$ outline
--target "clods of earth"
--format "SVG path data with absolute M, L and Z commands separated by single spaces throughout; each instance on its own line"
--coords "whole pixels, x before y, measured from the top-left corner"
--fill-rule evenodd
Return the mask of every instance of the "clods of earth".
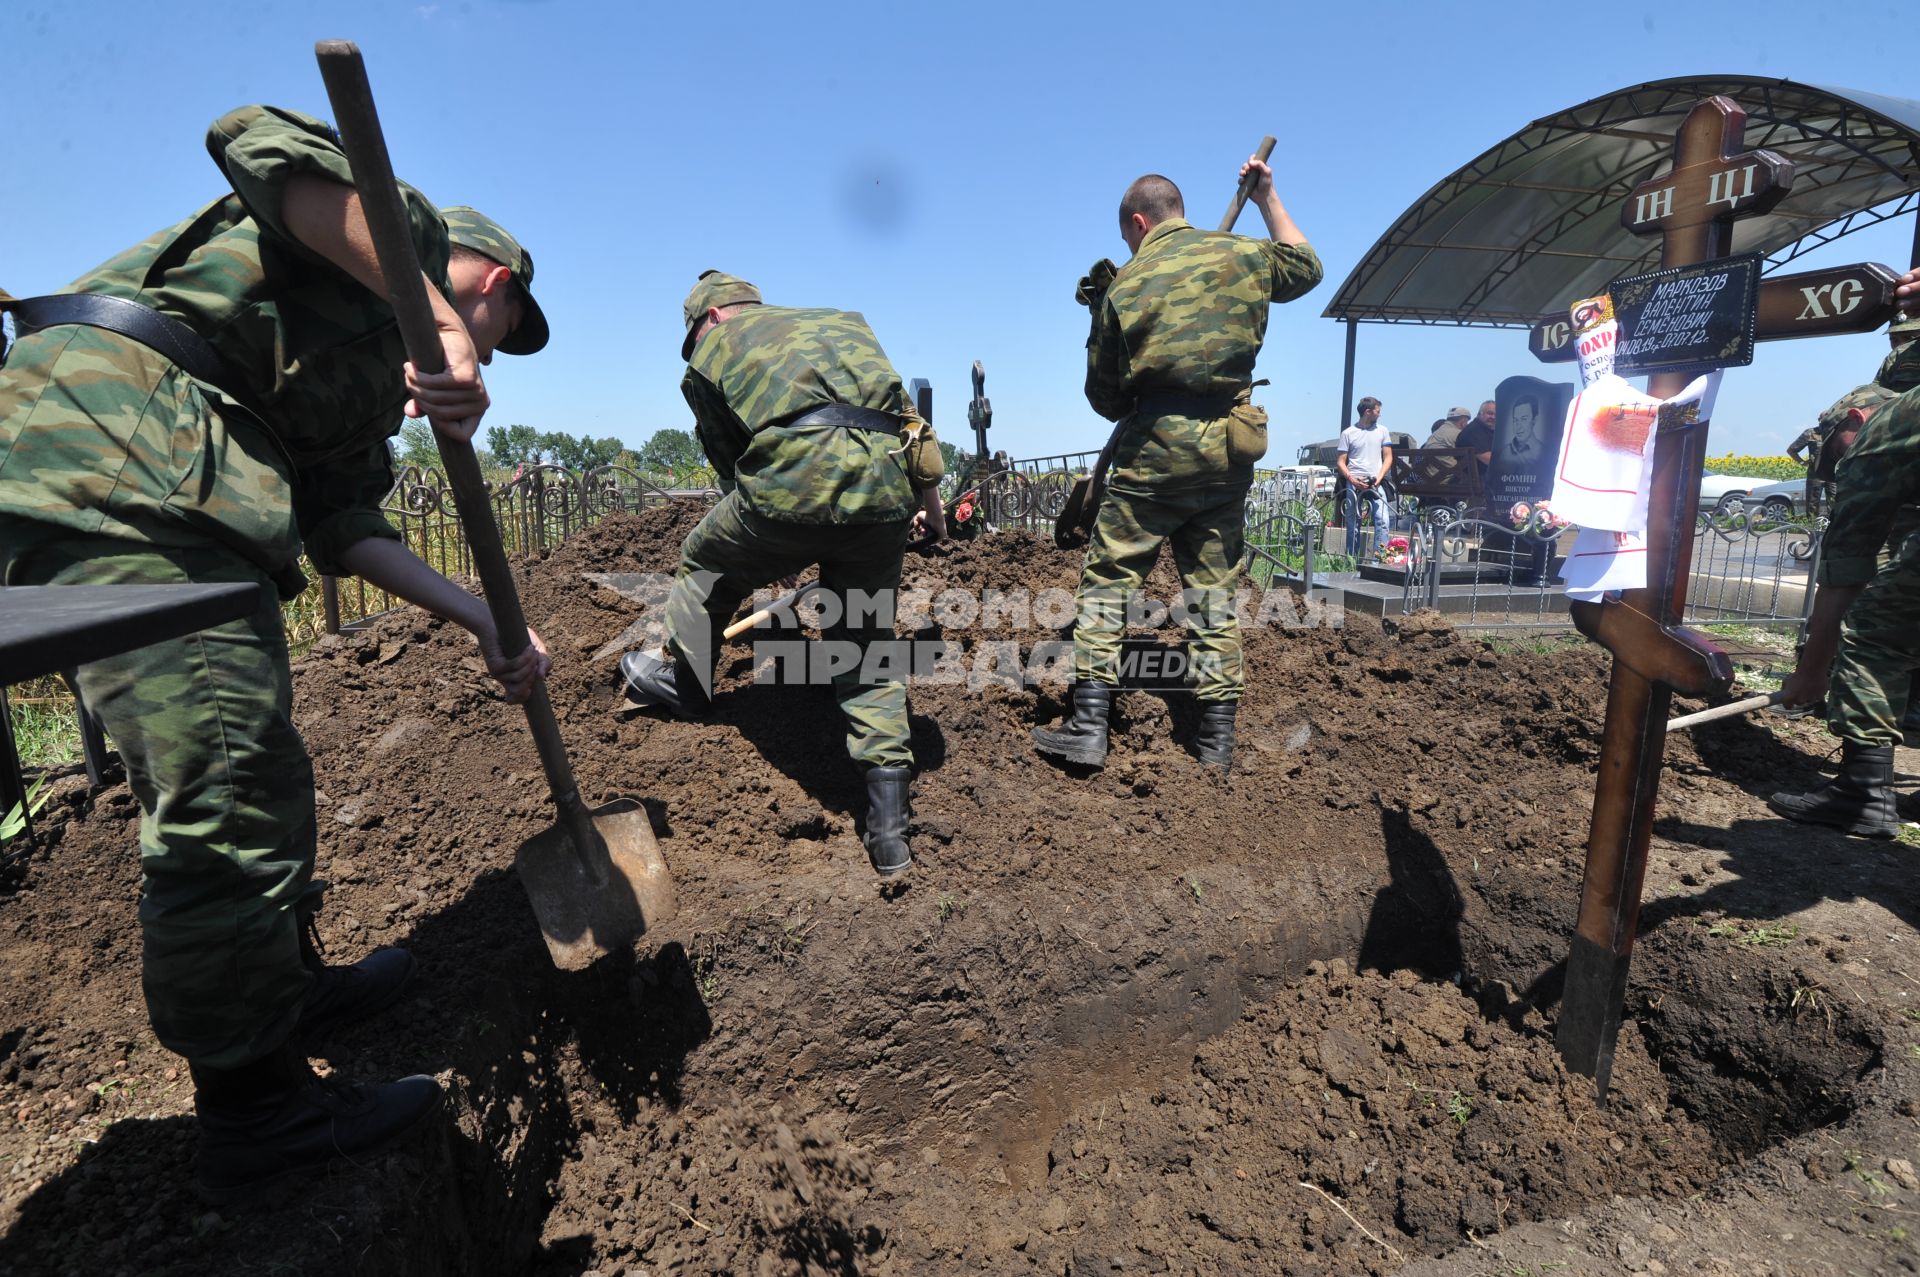
M 1028 731 L 1061 715 L 1066 687 L 990 675 L 1062 636 L 1051 600 L 1075 586 L 1077 558 L 1012 532 L 908 559 L 906 585 L 924 599 L 902 631 L 952 644 L 973 676 L 913 688 L 916 866 L 900 888 L 877 883 L 857 839 L 863 798 L 829 689 L 757 681 L 751 646 L 728 649 L 712 722 L 678 722 L 624 707 L 614 662 L 641 641 L 699 506 L 676 502 L 599 523 L 518 570 L 527 615 L 556 655 L 552 697 L 586 798 L 644 802 L 677 885 L 679 914 L 582 973 L 555 970 L 512 866 L 515 847 L 551 823 L 547 789 L 520 711 L 499 702 L 466 635 L 411 609 L 320 643 L 295 663 L 296 714 L 318 769 L 323 942 L 336 961 L 404 943 L 421 964 L 411 992 L 384 1017 L 340 1031 L 316 1066 L 370 1081 L 426 1071 L 450 1092 L 430 1132 L 398 1150 L 215 1211 L 190 1192 L 194 1129 L 186 1069 L 151 1039 L 141 998 L 135 802 L 125 787 L 60 776 L 36 841 L 0 868 L 0 1271 L 27 1274 L 614 1274 L 1903 1273 L 1920 1264 L 1920 850 L 1783 825 L 1763 799 L 1831 774 L 1831 742 L 1813 721 L 1731 720 L 1671 739 L 1614 1088 L 1604 1107 L 1552 1046 L 1604 715 L 1606 655 L 1574 642 L 1486 641 L 1422 615 L 1385 625 L 1284 598 L 1255 602 L 1236 765 L 1224 780 L 1184 752 L 1194 709 L 1181 693 L 1125 690 L 1104 771 L 1060 770 L 1033 753 Z M 1156 655 L 1179 639 L 1164 623 L 1129 640 Z

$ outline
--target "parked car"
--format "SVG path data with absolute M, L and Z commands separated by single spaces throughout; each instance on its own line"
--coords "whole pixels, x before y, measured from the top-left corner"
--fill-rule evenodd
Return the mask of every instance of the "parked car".
M 1336 476 L 1334 471 L 1325 465 L 1310 465 L 1281 466 L 1277 471 L 1281 486 L 1293 489 L 1304 489 L 1314 496 L 1332 495 L 1336 486 Z
M 1699 498 L 1700 510 L 1728 513 L 1741 508 L 1749 493 L 1759 487 L 1772 486 L 1774 481 L 1767 478 L 1707 474 L 1702 477 Z
M 1806 513 L 1807 484 L 1804 478 L 1764 484 L 1751 490 L 1744 498 L 1744 506 L 1749 517 L 1775 523 L 1800 518 Z

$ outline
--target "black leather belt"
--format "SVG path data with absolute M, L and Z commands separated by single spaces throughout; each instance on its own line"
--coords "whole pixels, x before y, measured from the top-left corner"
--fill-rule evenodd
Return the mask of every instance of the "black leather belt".
M 1232 409 L 1236 400 L 1233 395 L 1204 395 L 1182 390 L 1150 388 L 1136 393 L 1134 412 L 1161 415 L 1175 414 L 1198 418 L 1212 418 L 1224 416 Z
M 268 424 L 266 417 L 213 346 L 183 321 L 131 300 L 99 294 L 78 293 L 51 295 L 6 301 L 4 309 L 13 315 L 17 338 L 51 327 L 77 324 L 100 328 L 122 335 L 150 348 L 198 380 L 211 385 L 242 406 L 291 465 L 295 463 L 291 453 Z
M 97 327 L 126 336 L 158 352 L 192 376 L 239 398 L 234 389 L 237 380 L 214 348 L 184 322 L 136 302 L 113 296 L 78 293 L 25 298 L 9 303 L 7 309 L 14 315 L 17 336 L 23 337 L 45 328 L 73 324 Z
M 807 412 L 784 423 L 786 427 L 807 426 L 821 426 L 864 430 L 896 435 L 901 433 L 901 420 L 896 415 L 872 409 L 836 403 L 827 405 Z

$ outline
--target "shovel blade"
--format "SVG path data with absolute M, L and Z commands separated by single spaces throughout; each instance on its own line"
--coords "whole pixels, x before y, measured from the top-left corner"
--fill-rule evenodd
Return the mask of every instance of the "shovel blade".
M 564 826 L 551 827 L 523 843 L 515 854 L 516 869 L 531 902 L 554 964 L 562 970 L 582 970 L 605 954 L 631 946 L 648 928 L 672 918 L 677 908 L 673 884 L 643 805 L 624 799 L 590 811 L 592 827 L 604 849 L 604 862 L 595 847 L 584 858 Z

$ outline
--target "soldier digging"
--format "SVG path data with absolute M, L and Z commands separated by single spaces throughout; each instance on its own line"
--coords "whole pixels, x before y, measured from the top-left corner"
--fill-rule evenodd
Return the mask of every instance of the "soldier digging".
M 301 592 L 301 546 L 323 572 L 353 574 L 471 630 L 510 700 L 525 700 L 549 664 L 540 640 L 507 661 L 486 605 L 415 558 L 377 509 L 392 483 L 388 443 L 406 410 L 452 438 L 470 439 L 490 401 L 480 371 L 496 350 L 527 355 L 546 345 L 548 326 L 530 292 L 532 261 L 510 234 L 471 208 L 438 209 L 410 188 L 403 195 L 447 360 L 442 375 L 411 370 L 345 158 L 325 123 L 294 112 L 252 105 L 215 121 L 205 144 L 231 189 L 182 222 L 123 252 L 55 296 L 6 301 L 19 335 L 0 372 L 0 546 L 0 580 L 9 585 L 260 582 L 260 605 L 249 618 L 80 667 L 80 689 L 117 744 L 141 810 L 143 985 L 156 1038 L 189 1061 L 201 1138 L 196 1179 L 203 1196 L 224 1201 L 299 1169 L 365 1156 L 415 1128 L 440 1102 L 439 1084 L 422 1075 L 368 1088 L 314 1075 L 307 1059 L 333 1029 L 392 1003 L 414 967 L 405 950 L 383 949 L 351 967 L 325 965 L 307 936 L 317 906 L 315 793 L 311 763 L 290 714 L 291 682 L 279 600 Z
M 854 312 L 767 306 L 755 285 L 711 270 L 701 275 L 684 302 L 686 373 L 681 386 L 725 495 L 688 536 L 666 609 L 666 651 L 628 653 L 620 663 L 631 699 L 693 718 L 711 713 L 711 681 L 725 623 L 751 591 L 817 562 L 831 622 L 824 633 L 834 693 L 845 721 L 847 753 L 864 772 L 868 806 L 863 842 L 874 870 L 885 878 L 909 869 L 909 782 L 913 759 L 909 736 L 906 645 L 894 640 L 896 598 L 908 533 L 945 537 L 938 446 L 911 406 L 900 379 L 862 316 Z
M 1201 711 L 1192 751 L 1205 762 L 1228 770 L 1233 752 L 1235 716 L 1244 685 L 1241 643 L 1232 604 L 1241 575 L 1245 503 L 1256 461 L 1265 448 L 1265 415 L 1250 403 L 1253 367 L 1266 331 L 1269 303 L 1298 299 L 1321 281 L 1323 265 L 1276 195 L 1269 165 L 1254 156 L 1242 167 L 1271 238 L 1264 240 L 1192 227 L 1185 219 L 1181 192 L 1165 176 L 1145 175 L 1128 187 L 1119 206 L 1120 232 L 1133 255 L 1118 271 L 1103 258 L 1082 282 L 1078 295 L 1091 310 L 1085 393 L 1094 410 L 1117 424 L 1105 494 L 1095 515 L 1078 594 L 1070 716 L 1059 729 L 1032 732 L 1040 752 L 1078 765 L 1101 766 L 1108 751 L 1110 706 L 1120 673 L 1120 643 L 1127 597 L 1144 582 L 1165 543 L 1171 541 L 1188 604 L 1190 682 Z

